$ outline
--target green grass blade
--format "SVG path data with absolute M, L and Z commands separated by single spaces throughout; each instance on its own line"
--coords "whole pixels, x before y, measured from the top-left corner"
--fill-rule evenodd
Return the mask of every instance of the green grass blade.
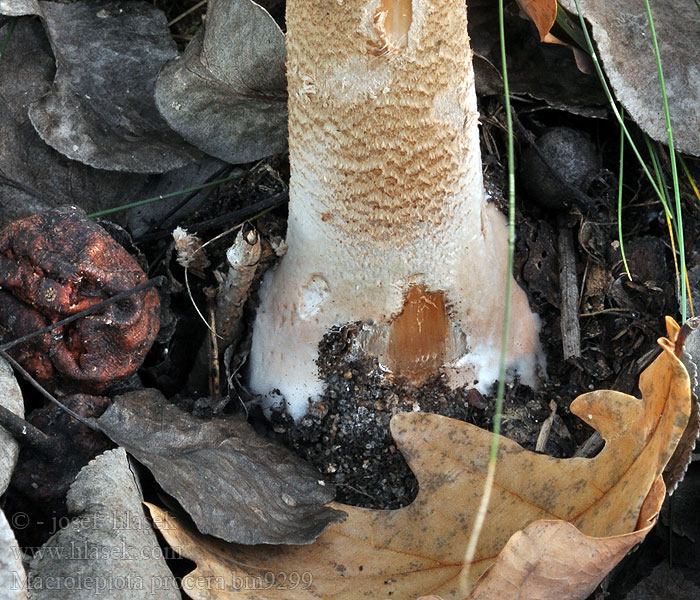
M 660 53 L 649 0 L 644 1 L 656 63 L 660 88 L 662 96 L 666 129 L 668 141 L 672 175 L 676 218 L 675 224 L 680 258 L 681 285 L 680 298 L 682 323 L 686 322 L 687 303 L 686 268 L 682 214 L 677 166 L 669 108 Z
M 498 5 L 501 57 L 507 127 L 508 167 L 508 259 L 507 263 L 504 317 L 499 364 L 499 375 L 488 464 L 481 501 L 475 519 L 464 561 L 467 566 L 462 572 L 461 578 L 464 582 L 468 578 L 469 566 L 473 559 L 478 541 L 486 516 L 495 477 L 505 386 L 507 346 L 510 322 L 510 308 L 515 232 L 515 190 L 513 125 L 511 110 L 506 59 L 503 0 L 499 0 Z
M 248 170 L 247 172 L 240 173 L 224 178 L 215 180 L 210 182 L 187 188 L 170 193 L 138 201 L 89 214 L 87 218 L 96 218 L 152 203 L 175 197 L 208 188 L 220 185 L 240 178 L 250 173 Z
M 626 126 L 608 85 L 603 72 L 596 52 L 586 26 L 584 17 L 580 7 L 579 0 L 574 0 L 588 51 L 608 102 L 613 113 L 624 133 L 625 137 L 630 145 L 643 171 L 647 177 L 656 194 L 661 197 L 662 193 L 643 159 Z
M 632 278 L 627 261 L 624 246 L 622 230 L 622 203 L 624 160 L 624 151 L 625 141 L 624 132 L 620 128 L 620 142 L 619 166 L 618 189 L 618 201 L 617 205 L 618 215 L 618 239 L 620 246 L 621 255 L 625 271 L 630 281 L 632 281 Z

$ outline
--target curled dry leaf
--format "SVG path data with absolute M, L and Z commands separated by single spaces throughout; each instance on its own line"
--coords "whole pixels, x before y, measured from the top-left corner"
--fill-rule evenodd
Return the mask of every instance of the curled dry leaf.
M 556 19 L 557 9 L 557 4 L 556 0 L 517 0 L 518 5 L 533 22 L 537 28 L 540 35 L 541 41 L 545 41 Z
M 607 114 L 599 108 L 606 102 L 597 77 L 585 75 L 579 68 L 572 52 L 564 46 L 540 42 L 530 23 L 516 14 L 506 11 L 504 25 L 508 42 L 507 61 L 510 91 L 514 95 L 526 95 L 546 101 L 548 105 L 575 113 L 601 117 Z M 498 5 L 491 0 L 470 0 L 468 25 L 474 57 L 477 93 L 503 95 L 503 84 L 500 68 L 500 49 L 498 27 Z
M 0 29 L 0 39 L 7 40 L 0 71 L 0 88 L 3 94 L 0 108 L 0 226 L 4 226 L 16 219 L 64 204 L 76 204 L 88 212 L 101 210 L 144 197 L 140 192 L 146 182 L 146 175 L 106 172 L 69 159 L 46 144 L 35 130 L 27 114 L 29 106 L 48 92 L 54 79 L 55 63 L 50 46 L 40 22 L 33 18 L 19 18 L 10 37 L 11 22 Z M 0 4 L 0 13 L 7 14 L 7 2 Z M 12 9 L 20 7 L 11 0 Z M 163 194 L 178 188 L 157 192 Z
M 182 56 L 167 63 L 158 77 L 156 88 L 156 102 L 161 113 L 171 126 L 189 142 L 213 156 L 230 163 L 244 163 L 284 151 L 286 147 L 286 112 L 285 45 L 284 36 L 272 17 L 261 7 L 250 0 L 210 0 L 205 25 L 192 40 Z
M 674 341 L 661 338 L 662 353 L 639 379 L 643 400 L 613 391 L 590 392 L 575 399 L 571 410 L 601 433 L 607 446 L 593 459 L 558 459 L 528 452 L 510 440 L 501 439 L 493 493 L 472 564 L 465 565 L 464 556 L 483 489 L 491 433 L 438 415 L 416 413 L 395 415 L 391 423 L 393 436 L 419 481 L 419 495 L 410 506 L 390 512 L 342 506 L 349 516 L 344 523 L 332 526 L 314 545 L 305 547 L 248 547 L 221 544 L 190 530 L 159 508 L 150 507 L 167 541 L 197 563 L 197 569 L 184 578 L 183 587 L 192 598 L 322 599 L 397 598 L 407 599 L 433 595 L 443 598 L 482 598 L 488 589 L 490 598 L 581 599 L 627 551 L 640 541 L 655 521 L 665 492 L 660 476 L 686 427 L 690 406 L 688 373 L 674 354 Z M 525 586 L 523 596 L 520 587 L 531 577 L 538 582 L 535 590 Z M 586 551 L 591 562 L 586 564 L 576 549 Z M 205 590 L 200 581 L 211 583 Z
M 72 518 L 57 521 L 65 526 L 54 533 L 32 558 L 28 578 L 29 600 L 85 600 L 103 596 L 112 600 L 176 600 L 181 597 L 175 579 L 169 571 L 161 548 L 144 512 L 141 492 L 122 447 L 102 453 L 81 470 L 67 494 L 68 511 Z
M 154 94 L 156 79 L 163 64 L 177 55 L 177 50 L 168 30 L 165 15 L 149 3 L 119 0 L 92 0 L 72 3 L 39 2 L 39 15 L 43 19 L 56 59 L 56 74 L 52 90 L 32 104 L 29 110 L 30 119 L 44 141 L 67 157 L 97 168 L 132 173 L 160 173 L 182 167 L 203 157 L 171 130 L 156 108 Z
M 120 395 L 98 421 L 98 425 L 110 438 L 123 447 L 150 470 L 163 489 L 174 497 L 192 518 L 199 530 L 227 540 L 250 544 L 310 544 L 331 524 L 345 518 L 344 512 L 324 506 L 334 495 L 333 487 L 324 483 L 315 469 L 290 451 L 255 434 L 251 426 L 239 418 L 198 419 L 172 405 L 156 390 L 145 389 Z

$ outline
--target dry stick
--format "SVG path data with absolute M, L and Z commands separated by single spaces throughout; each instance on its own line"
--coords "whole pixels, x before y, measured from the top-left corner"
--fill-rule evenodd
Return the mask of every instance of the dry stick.
M 538 452 L 544 452 L 546 447 L 547 442 L 549 439 L 554 420 L 556 416 L 557 406 L 556 402 L 553 400 L 549 402 L 550 414 L 546 420 L 543 423 L 536 442 L 535 451 Z
M 580 326 L 578 312 L 578 304 L 579 292 L 577 280 L 573 237 L 570 227 L 559 227 L 558 247 L 560 260 L 561 313 L 561 328 L 563 352 L 563 357 L 565 361 L 571 358 L 581 358 Z
M 231 247 L 226 251 L 226 260 L 229 270 L 219 285 L 216 296 L 215 317 L 218 337 L 217 346 L 225 350 L 228 346 L 236 346 L 243 330 L 242 319 L 243 311 L 261 254 L 261 243 L 256 231 L 252 229 L 246 232 L 240 231 Z M 193 390 L 200 386 L 203 378 L 204 366 L 218 360 L 218 352 L 211 352 L 211 343 L 205 342 L 200 349 L 196 360 L 191 372 L 188 387 Z
M 128 297 L 133 294 L 150 288 L 154 286 L 160 286 L 165 284 L 168 280 L 163 276 L 159 276 L 129 290 L 120 293 L 66 318 L 28 334 L 15 339 L 0 345 L 0 352 L 3 352 L 23 342 L 63 326 L 95 312 L 105 307 Z
M 86 426 L 95 431 L 102 433 L 101 429 L 95 424 L 93 420 L 82 416 L 72 410 L 63 404 L 40 384 L 16 361 L 4 350 L 0 350 L 0 355 L 11 364 L 14 369 L 29 383 L 45 397 L 58 406 L 71 416 Z
M 16 415 L 2 405 L 0 405 L 0 426 L 13 436 L 18 443 L 34 448 L 43 455 L 50 457 L 55 455 L 58 445 L 55 439 L 47 435 L 26 420 Z
M 574 457 L 579 457 L 590 458 L 598 454 L 605 444 L 605 442 L 597 431 L 586 440 L 582 446 L 574 453 Z
M 209 344 L 209 393 L 211 398 L 216 398 L 220 397 L 220 372 L 218 356 L 219 354 L 218 350 L 216 309 L 213 293 L 211 297 L 207 296 L 210 320 L 210 326 L 208 338 Z
M 259 213 L 273 209 L 287 202 L 289 198 L 288 192 L 284 191 L 246 207 L 238 210 L 227 213 L 211 219 L 187 225 L 188 231 L 200 234 L 205 231 L 219 227 L 226 224 L 235 223 L 239 225 L 247 220 L 259 215 Z M 162 230 L 140 236 L 134 241 L 141 243 L 170 237 L 172 233 L 170 230 Z

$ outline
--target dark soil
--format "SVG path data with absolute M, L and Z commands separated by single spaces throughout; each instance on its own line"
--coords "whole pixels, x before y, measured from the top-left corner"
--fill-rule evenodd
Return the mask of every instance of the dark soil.
M 319 370 L 325 382 L 325 392 L 320 401 L 311 403 L 307 414 L 296 423 L 285 413 L 273 413 L 273 427 L 296 452 L 311 462 L 337 486 L 337 500 L 369 508 L 395 509 L 408 504 L 415 498 L 418 488 L 417 481 L 393 441 L 389 427 L 392 415 L 401 412 L 419 411 L 439 414 L 490 429 L 493 424 L 493 397 L 484 398 L 476 389 L 462 388 L 451 390 L 442 378 L 435 379 L 418 388 L 404 381 L 392 381 L 380 368 L 376 359 L 354 357 L 351 347 L 358 325 L 349 325 L 331 332 L 325 336 L 320 349 Z M 503 411 L 503 432 L 526 448 L 534 451 L 541 424 L 552 412 L 543 402 L 544 396 L 534 394 L 530 388 L 516 383 L 508 386 Z M 547 452 L 560 458 L 572 454 L 574 447 L 571 437 L 559 418 L 553 434 L 547 440 Z

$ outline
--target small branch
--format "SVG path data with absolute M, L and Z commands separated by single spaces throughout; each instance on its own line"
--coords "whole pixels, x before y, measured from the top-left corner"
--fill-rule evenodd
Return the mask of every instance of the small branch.
M 551 413 L 543 423 L 536 442 L 535 452 L 545 452 L 545 448 L 550 436 L 551 431 L 556 415 L 557 407 L 556 402 L 552 400 L 549 405 Z
M 597 431 L 590 436 L 578 450 L 574 453 L 574 457 L 590 458 L 597 455 L 604 446 L 605 442 Z
M 558 244 L 560 265 L 561 308 L 561 330 L 564 361 L 574 358 L 579 359 L 581 354 L 580 326 L 578 312 L 578 304 L 579 290 L 577 280 L 573 237 L 570 227 L 560 227 Z
M 45 434 L 40 430 L 24 419 L 16 415 L 0 404 L 0 426 L 13 436 L 18 443 L 32 447 L 42 454 L 48 457 L 55 456 L 58 448 L 58 444 L 55 439 Z
M 101 429 L 90 419 L 83 417 L 70 409 L 58 400 L 42 386 L 15 360 L 4 350 L 0 350 L 0 355 L 11 364 L 14 369 L 31 385 L 41 393 L 46 398 L 77 420 L 92 430 L 102 433 Z
M 39 329 L 29 334 L 20 337 L 0 345 L 0 352 L 4 352 L 9 349 L 21 343 L 34 338 L 44 333 L 50 332 L 55 329 L 63 326 L 102 309 L 107 306 L 128 297 L 133 294 L 150 288 L 157 285 L 163 285 L 167 280 L 164 276 L 159 276 L 131 289 L 113 296 L 71 316 Z
M 204 221 L 187 225 L 188 231 L 201 234 L 205 231 L 233 223 L 240 224 L 261 214 L 269 211 L 287 202 L 289 198 L 288 192 L 284 191 L 239 210 L 223 214 L 223 215 Z M 142 235 L 135 240 L 136 244 L 166 238 L 171 236 L 171 230 L 162 230 Z

